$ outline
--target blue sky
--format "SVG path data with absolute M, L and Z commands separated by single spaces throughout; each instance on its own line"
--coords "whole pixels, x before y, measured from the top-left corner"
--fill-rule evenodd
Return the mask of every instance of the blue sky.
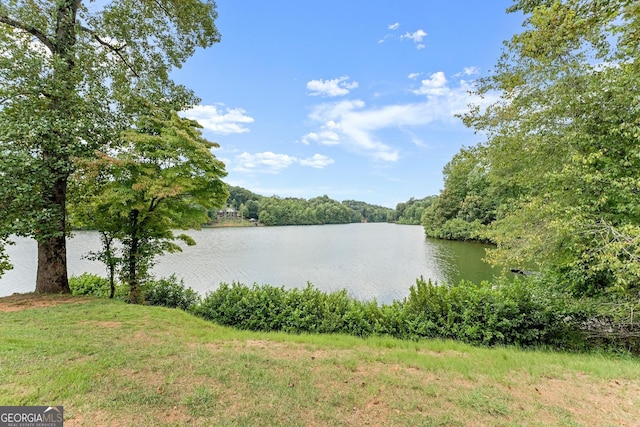
M 313 198 L 325 194 L 338 201 L 353 199 L 391 207 L 412 197 L 420 198 L 439 192 L 443 185 L 442 168 L 461 147 L 473 145 L 482 140 L 453 116 L 478 100 L 468 94 L 476 79 L 488 74 L 500 55 L 503 41 L 521 30 L 522 16 L 504 13 L 512 1 L 504 0 L 339 0 L 308 1 L 298 0 L 218 0 L 218 27 L 223 40 L 209 49 L 199 51 L 172 77 L 195 91 L 202 104 L 183 114 L 202 123 L 205 137 L 221 145 L 213 153 L 227 165 L 226 182 L 266 196 Z

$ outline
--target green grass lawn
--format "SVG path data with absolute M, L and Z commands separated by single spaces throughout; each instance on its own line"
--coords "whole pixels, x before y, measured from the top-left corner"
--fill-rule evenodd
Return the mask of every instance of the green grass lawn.
M 215 325 L 178 310 L 125 304 L 117 301 L 76 297 L 23 295 L 0 299 L 0 405 L 64 405 L 65 426 L 152 426 L 156 425 L 233 426 L 362 426 L 550 426 L 632 426 L 640 424 L 640 359 L 608 355 L 570 354 L 501 348 L 489 349 L 442 341 L 403 341 L 387 338 L 362 339 L 332 335 L 289 335 L 278 333 L 249 333 Z

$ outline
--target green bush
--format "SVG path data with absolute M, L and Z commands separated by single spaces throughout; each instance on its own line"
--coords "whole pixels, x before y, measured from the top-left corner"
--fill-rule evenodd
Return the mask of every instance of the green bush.
M 167 278 L 153 279 L 146 282 L 143 288 L 145 303 L 149 305 L 162 306 L 172 308 L 179 308 L 185 311 L 192 311 L 200 302 L 200 296 L 192 288 L 185 288 L 184 283 L 182 279 L 178 280 L 174 274 Z
M 110 286 L 109 279 L 90 273 L 83 273 L 82 275 L 69 277 L 69 285 L 73 295 L 87 295 L 108 298 L 110 295 Z M 116 284 L 115 289 L 115 299 L 124 300 L 127 298 L 128 294 L 127 286 L 122 284 Z
M 421 278 L 417 280 L 403 306 L 405 321 L 408 327 L 403 333 L 412 337 L 429 337 L 450 338 L 473 344 L 534 346 L 560 342 L 570 327 L 550 306 L 548 300 L 537 297 L 528 283 L 518 280 L 492 283 L 484 281 L 479 284 L 463 281 L 453 286 L 438 285 Z
M 282 287 L 234 284 L 221 284 L 217 290 L 207 294 L 195 311 L 201 316 L 220 324 L 256 331 L 283 331 L 295 333 L 341 333 L 364 337 L 372 335 L 386 335 L 407 339 L 436 338 L 453 339 L 473 344 L 536 346 L 545 345 L 568 346 L 566 341 L 573 324 L 565 321 L 566 313 L 555 311 L 546 298 L 539 297 L 525 281 L 474 284 L 464 281 L 454 286 L 438 285 L 420 278 L 410 290 L 410 295 L 404 300 L 381 306 L 375 301 L 363 302 L 350 298 L 345 291 L 325 293 L 309 284 L 306 288 L 286 290 Z
M 69 279 L 69 286 L 73 295 L 86 295 L 102 297 L 109 297 L 110 291 L 109 279 L 93 274 L 88 273 L 84 273 L 79 276 L 71 276 Z
M 450 286 L 418 279 L 404 300 L 381 306 L 375 301 L 359 301 L 350 297 L 345 290 L 327 293 L 319 290 L 309 283 L 305 288 L 286 289 L 267 285 L 222 284 L 203 298 L 173 275 L 168 278 L 148 281 L 143 287 L 146 304 L 184 309 L 219 324 L 255 331 L 283 331 L 293 333 L 340 333 L 363 337 L 374 335 L 385 335 L 403 339 L 441 338 L 488 346 L 515 345 L 526 347 L 548 346 L 559 349 L 582 350 L 601 348 L 640 353 L 637 322 L 634 317 L 638 307 L 638 299 L 619 295 L 577 299 L 550 275 L 538 275 L 512 281 L 503 279 L 478 284 L 466 281 Z M 109 281 L 92 273 L 69 278 L 73 295 L 109 296 Z M 126 286 L 120 285 L 116 288 L 116 298 L 126 298 Z
M 350 298 L 344 290 L 336 292 L 326 293 L 309 284 L 303 289 L 287 289 L 268 285 L 248 287 L 240 283 L 223 284 L 216 291 L 208 293 L 196 311 L 201 316 L 220 324 L 256 331 L 283 331 L 295 333 L 342 333 L 360 336 L 366 336 L 383 331 L 380 308 L 376 302 L 360 302 Z

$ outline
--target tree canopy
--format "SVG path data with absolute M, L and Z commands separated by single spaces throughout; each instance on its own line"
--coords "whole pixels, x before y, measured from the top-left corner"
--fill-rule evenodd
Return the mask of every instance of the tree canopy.
M 197 122 L 180 117 L 175 113 L 155 109 L 139 118 L 134 128 L 123 132 L 111 153 L 100 153 L 96 159 L 89 159 L 79 162 L 77 171 L 71 176 L 73 192 L 71 218 L 75 225 L 98 230 L 103 235 L 103 250 L 98 258 L 120 268 L 121 276 L 130 286 L 130 302 L 140 302 L 139 286 L 146 278 L 156 256 L 165 252 L 173 252 L 181 250 L 173 241 L 178 238 L 191 245 L 194 241 L 186 235 L 175 235 L 174 230 L 200 228 L 207 220 L 207 210 L 223 205 L 228 196 L 226 185 L 220 180 L 226 175 L 224 164 L 215 158 L 210 149 L 218 145 L 208 141 L 201 136 Z M 115 256 L 113 246 L 109 244 L 114 238 L 121 242 L 122 256 Z
M 482 150 L 477 147 L 461 149 L 443 169 L 443 173 L 445 184 L 443 189 L 437 198 L 433 199 L 423 212 L 421 220 L 428 237 L 440 238 L 456 240 L 486 240 L 486 228 L 495 218 L 495 214 L 499 199 L 496 189 L 489 181 L 487 168 L 482 159 Z
M 17 235 L 34 237 L 38 242 L 38 266 L 36 292 L 68 292 L 66 253 L 67 218 L 66 211 L 68 178 L 74 169 L 74 159 L 91 157 L 131 125 L 140 112 L 140 99 L 178 111 L 197 102 L 192 92 L 169 79 L 169 70 L 179 66 L 199 48 L 205 48 L 220 40 L 215 24 L 215 3 L 211 0 L 118 0 L 99 2 L 76 0 L 12 0 L 0 2 L 0 160 L 0 203 L 3 213 L 0 223 L 0 236 Z
M 511 266 L 535 262 L 540 269 L 560 272 L 569 286 L 580 292 L 618 289 L 624 291 L 640 289 L 640 108 L 640 2 L 627 0 L 519 0 L 509 9 L 526 13 L 525 30 L 506 43 L 503 55 L 491 75 L 480 82 L 478 94 L 500 93 L 500 100 L 484 110 L 476 108 L 463 117 L 466 124 L 487 137 L 482 147 L 482 162 L 487 166 L 489 185 L 499 189 L 502 197 L 497 219 L 489 229 L 488 237 L 499 246 L 490 256 L 493 261 Z

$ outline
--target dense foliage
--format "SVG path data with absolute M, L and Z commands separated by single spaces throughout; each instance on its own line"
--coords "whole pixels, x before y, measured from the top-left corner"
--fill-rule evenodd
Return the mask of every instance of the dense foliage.
M 640 353 L 639 325 L 632 318 L 637 305 L 622 298 L 617 301 L 607 300 L 573 298 L 547 278 L 538 275 L 513 282 L 504 281 L 475 283 L 465 281 L 453 286 L 439 285 L 419 278 L 404 300 L 381 306 L 374 301 L 359 301 L 349 297 L 346 291 L 326 293 L 309 284 L 303 289 L 288 289 L 266 285 L 222 284 L 203 298 L 173 275 L 167 278 L 151 278 L 141 287 L 145 304 L 181 309 L 227 326 L 258 331 L 284 331 L 292 333 L 340 333 L 358 336 L 386 335 L 404 339 L 443 338 L 481 345 L 516 345 L 530 347 L 546 346 L 568 350 L 604 349 Z M 73 295 L 86 295 L 106 298 L 109 294 L 109 280 L 96 275 L 87 273 L 69 278 Z M 125 284 L 117 284 L 115 295 L 117 299 L 128 301 L 129 291 Z
M 188 287 L 185 287 L 183 280 L 179 280 L 174 274 L 168 277 L 158 278 L 152 278 L 146 281 L 142 289 L 144 296 L 144 303 L 150 305 L 181 309 L 185 311 L 192 311 L 200 302 L 201 298 L 195 291 Z M 98 297 L 105 298 L 110 295 L 110 284 L 108 279 L 94 274 L 84 273 L 79 276 L 70 276 L 69 281 L 70 287 L 73 295 L 93 296 Z M 121 300 L 128 301 L 129 291 L 127 286 L 119 283 L 116 287 L 115 298 Z
M 321 196 L 308 200 L 297 198 L 283 198 L 273 197 L 263 198 L 260 203 L 259 210 L 259 221 L 265 225 L 309 225 L 332 224 L 343 224 L 361 221 L 356 216 L 354 212 L 344 205 L 325 196 Z
M 393 218 L 393 209 L 387 208 L 358 201 L 348 200 L 341 202 L 332 199 L 325 195 L 309 199 L 297 198 L 283 198 L 276 196 L 264 197 L 241 187 L 232 187 L 229 190 L 228 206 L 236 210 L 246 219 L 254 219 L 265 225 L 304 225 L 343 224 L 359 222 L 387 222 Z M 212 220 L 216 217 L 216 211 L 210 211 L 209 215 Z
M 198 293 L 190 288 L 184 286 L 183 280 L 178 280 L 174 274 L 167 278 L 153 279 L 148 281 L 143 288 L 145 303 L 149 305 L 160 306 L 172 308 L 177 308 L 186 311 L 191 311 L 198 305 L 201 299 Z
M 258 220 L 258 215 L 260 208 L 260 201 L 265 197 L 254 193 L 244 188 L 236 186 L 229 186 L 229 196 L 227 202 L 226 202 L 228 206 L 239 211 L 244 218 Z
M 398 203 L 395 210 L 389 219 L 393 222 L 401 224 L 418 225 L 422 223 L 422 216 L 425 210 L 431 206 L 436 199 L 436 196 L 430 196 L 420 199 L 411 198 L 405 202 Z
M 79 276 L 71 276 L 69 279 L 69 285 L 73 295 L 104 297 L 108 297 L 110 294 L 110 284 L 108 279 L 94 274 L 84 273 Z
M 195 244 L 187 235 L 174 235 L 174 229 L 198 228 L 207 221 L 207 209 L 220 206 L 227 197 L 226 186 L 220 179 L 226 175 L 224 165 L 210 151 L 216 145 L 202 138 L 199 125 L 194 121 L 180 117 L 174 112 L 152 108 L 149 113 L 140 117 L 135 128 L 122 133 L 113 150 L 99 153 L 97 159 L 78 161 L 77 170 L 71 177 L 73 190 L 71 218 L 75 225 L 93 228 L 102 234 L 103 249 L 94 257 L 106 263 L 112 277 L 116 269 L 130 288 L 130 301 L 136 302 L 142 301 L 138 288 L 148 277 L 148 273 L 157 256 L 163 253 L 179 251 L 180 247 L 173 242 L 178 238 L 187 244 Z M 113 241 L 120 242 L 117 251 Z
M 486 232 L 486 226 L 492 223 L 495 219 L 497 207 L 503 199 L 498 188 L 492 185 L 489 179 L 487 167 L 483 165 L 481 148 L 463 148 L 443 169 L 445 187 L 431 202 L 423 212 L 421 222 L 428 237 L 456 240 L 468 240 L 487 241 Z
M 170 70 L 184 63 L 198 48 L 205 48 L 220 40 L 214 22 L 216 16 L 214 0 L 172 0 L 152 1 L 124 0 L 99 2 L 78 0 L 70 1 L 14 0 L 0 2 L 0 151 L 0 205 L 2 209 L 0 220 L 0 245 L 8 235 L 30 236 L 38 241 L 38 262 L 36 292 L 69 292 L 66 257 L 67 213 L 66 209 L 68 180 L 74 169 L 74 160 L 93 158 L 96 149 L 102 149 L 133 122 L 139 113 L 137 101 L 142 98 L 153 104 L 188 106 L 197 101 L 191 92 L 169 79 Z M 0 249 L 0 269 L 6 268 Z
M 514 37 L 508 44 L 508 54 L 498 64 L 495 75 L 483 82 L 480 91 L 499 90 L 504 94 L 502 100 L 484 113 L 478 112 L 465 117 L 468 124 L 489 134 L 486 156 L 490 163 L 494 182 L 512 187 L 515 196 L 510 207 L 503 212 L 492 231 L 492 238 L 500 245 L 493 258 L 500 261 L 534 260 L 541 268 L 560 272 L 566 284 L 577 293 L 590 295 L 612 291 L 635 294 L 640 290 L 640 201 L 638 197 L 640 158 L 640 45 L 638 38 L 640 23 L 640 5 L 636 2 L 617 0 L 608 2 L 571 0 L 563 2 L 554 2 L 533 8 L 529 2 L 520 2 L 514 7 L 528 13 L 526 31 Z
M 464 122 L 487 138 L 480 146 L 462 149 L 444 169 L 445 187 L 423 216 L 423 224 L 427 235 L 441 238 L 487 240 L 497 243 L 497 248 L 488 254 L 493 263 L 509 267 L 537 269 L 560 283 L 573 294 L 591 296 L 620 294 L 634 299 L 640 290 L 640 148 L 640 42 L 640 4 L 626 0 L 601 1 L 589 0 L 520 0 L 510 10 L 525 13 L 524 31 L 506 42 L 504 52 L 491 75 L 479 82 L 477 94 L 499 98 L 486 109 L 476 107 L 462 117 Z
M 358 221 L 375 222 L 392 222 L 395 217 L 393 209 L 390 209 L 382 206 L 369 204 L 361 201 L 350 200 L 346 200 L 341 202 L 356 213 L 355 219 L 356 217 Z
M 207 294 L 195 311 L 198 315 L 221 324 L 250 330 L 319 333 L 344 333 L 358 336 L 389 335 L 400 338 L 447 338 L 475 344 L 490 345 L 503 345 L 514 344 L 524 346 L 552 345 L 556 347 L 575 346 L 581 339 L 574 324 L 565 322 L 563 313 L 553 309 L 556 306 L 522 282 L 500 284 L 463 282 L 454 286 L 440 286 L 420 278 L 410 290 L 410 294 L 404 301 L 380 306 L 374 301 L 362 302 L 350 298 L 345 291 L 325 293 L 310 285 L 303 289 L 287 289 L 265 285 L 249 287 L 240 283 L 222 284 L 217 290 Z

